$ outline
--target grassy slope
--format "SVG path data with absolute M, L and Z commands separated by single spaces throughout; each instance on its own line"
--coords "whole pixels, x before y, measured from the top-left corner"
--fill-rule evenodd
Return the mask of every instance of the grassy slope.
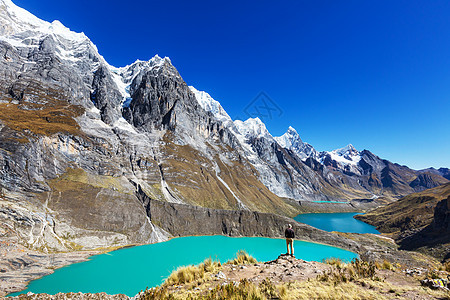
M 381 232 L 391 235 L 400 246 L 401 249 L 421 251 L 442 260 L 448 260 L 450 257 L 450 233 L 443 224 L 438 224 L 434 223 L 435 211 L 436 205 L 442 201 L 447 201 L 447 205 L 450 198 L 450 182 L 444 185 L 417 193 L 411 194 L 395 202 L 383 207 L 374 210 L 364 215 L 360 215 L 356 217 L 361 220 L 373 225 Z
M 48 87 L 41 86 L 38 82 L 31 81 L 24 91 L 23 99 L 17 101 L 10 96 L 5 94 L 1 95 L 3 103 L 0 103 L 0 120 L 11 129 L 18 132 L 24 136 L 23 142 L 27 141 L 26 137 L 33 135 L 44 135 L 48 136 L 58 133 L 66 133 L 74 135 L 83 135 L 75 118 L 84 113 L 84 107 L 77 105 L 73 105 L 67 102 L 62 92 Z
M 298 213 L 296 209 L 268 190 L 257 178 L 257 171 L 247 162 L 241 160 L 238 156 L 232 157 L 225 161 L 216 155 L 214 160 L 218 167 L 216 171 L 212 161 L 200 152 L 187 145 L 180 146 L 172 143 L 170 138 L 166 135 L 164 139 L 164 145 L 161 149 L 165 159 L 161 166 L 166 181 L 177 194 L 181 198 L 189 204 L 218 209 L 239 209 L 237 198 L 247 207 L 251 210 L 290 216 L 294 216 Z M 230 148 L 226 149 L 222 146 L 215 146 L 220 147 L 219 152 L 232 154 L 235 152 Z M 219 180 L 218 175 L 223 181 Z
M 449 197 L 450 195 L 450 182 L 441 186 L 423 191 L 418 193 L 414 193 L 402 198 L 399 200 L 390 204 L 376 209 L 363 215 L 358 216 L 357 218 L 372 225 L 376 226 L 379 231 L 385 233 L 399 234 L 401 231 L 416 229 L 420 229 L 431 224 L 434 214 L 434 210 L 438 202 Z
M 435 291 L 420 286 L 419 280 L 433 276 L 429 273 L 414 277 L 405 275 L 398 264 L 394 265 L 387 261 L 381 263 L 356 260 L 346 264 L 338 259 L 331 259 L 323 263 L 309 262 L 281 256 L 274 261 L 263 263 L 255 263 L 255 260 L 248 256 L 244 259 L 238 259 L 246 253 L 240 253 L 236 260 L 222 264 L 214 262 L 209 259 L 197 266 L 190 266 L 182 267 L 173 272 L 161 286 L 147 290 L 138 296 L 139 300 L 156 299 L 202 299 L 206 300 L 221 299 L 239 300 L 252 299 L 388 299 L 396 298 L 411 299 L 447 299 L 449 292 L 442 290 Z M 439 276 L 447 275 L 447 271 L 440 271 Z

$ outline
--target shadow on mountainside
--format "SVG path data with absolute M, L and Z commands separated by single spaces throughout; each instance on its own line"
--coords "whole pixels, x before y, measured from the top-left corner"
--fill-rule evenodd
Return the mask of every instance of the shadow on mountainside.
M 416 250 L 422 248 L 432 248 L 435 255 L 445 260 L 450 258 L 450 196 L 446 199 L 442 200 L 436 205 L 434 213 L 434 218 L 433 222 L 421 230 L 406 237 L 399 241 L 400 249 L 407 250 Z

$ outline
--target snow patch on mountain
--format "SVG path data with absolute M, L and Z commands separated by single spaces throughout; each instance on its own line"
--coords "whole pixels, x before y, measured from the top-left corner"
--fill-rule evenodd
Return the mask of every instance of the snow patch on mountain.
M 361 158 L 360 152 L 355 149 L 353 145 L 350 144 L 346 146 L 346 147 L 334 150 L 335 151 L 327 152 L 331 157 L 332 159 L 341 164 L 346 165 L 352 165 L 357 166 L 358 162 L 362 159 Z

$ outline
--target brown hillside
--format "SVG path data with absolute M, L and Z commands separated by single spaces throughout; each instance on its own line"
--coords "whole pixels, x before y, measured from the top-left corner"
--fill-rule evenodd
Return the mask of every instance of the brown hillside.
M 391 204 L 376 209 L 364 215 L 357 216 L 358 219 L 373 225 L 381 232 L 390 234 L 399 243 L 402 248 L 410 250 L 423 250 L 439 258 L 444 259 L 449 258 L 450 248 L 449 210 L 450 194 L 450 183 L 420 192 L 411 194 Z

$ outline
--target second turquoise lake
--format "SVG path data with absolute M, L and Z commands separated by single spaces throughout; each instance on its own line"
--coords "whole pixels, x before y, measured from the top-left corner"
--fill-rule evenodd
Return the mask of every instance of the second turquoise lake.
M 334 231 L 354 233 L 370 233 L 379 234 L 375 227 L 359 220 L 352 218 L 359 213 L 310 213 L 306 214 L 301 214 L 293 218 L 296 220 L 296 221 L 307 224 L 312 226 L 329 232 Z

